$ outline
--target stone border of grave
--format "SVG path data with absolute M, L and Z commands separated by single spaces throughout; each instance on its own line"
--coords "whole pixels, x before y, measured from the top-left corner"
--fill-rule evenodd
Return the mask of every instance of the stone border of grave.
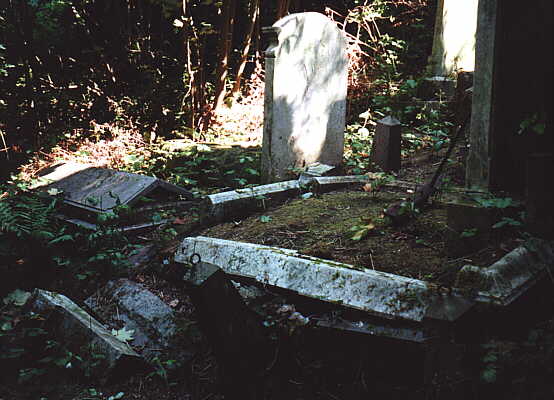
M 554 268 L 554 242 L 535 239 L 517 248 L 489 267 L 481 268 L 469 265 L 463 267 L 458 276 L 457 287 L 445 294 L 428 282 L 377 271 L 368 270 L 360 271 L 353 266 L 312 257 L 302 256 L 291 250 L 203 237 L 185 239 L 176 253 L 175 261 L 186 264 L 194 253 L 199 254 L 202 260 L 217 265 L 229 274 L 251 278 L 263 284 L 271 284 L 310 297 L 337 303 L 381 317 L 421 322 L 425 318 L 454 321 L 477 303 L 507 306 L 518 298 Z M 211 223 L 218 223 L 239 215 L 244 216 L 255 210 L 261 197 L 269 196 L 268 201 L 278 198 L 289 198 L 309 189 L 322 194 L 349 185 L 367 183 L 379 178 L 376 174 L 353 176 L 302 177 L 298 180 L 282 182 L 241 190 L 230 191 L 207 196 L 204 201 L 205 216 Z M 402 181 L 396 181 L 384 185 L 390 188 L 403 189 L 414 189 L 414 184 Z
M 378 271 L 365 269 L 361 271 L 354 266 L 299 254 L 293 250 L 198 236 L 184 239 L 175 256 L 175 262 L 188 264 L 193 254 L 198 254 L 203 261 L 217 265 L 229 274 L 254 279 L 258 282 L 294 291 L 302 295 L 342 305 L 367 312 L 380 317 L 397 318 L 420 322 L 425 318 L 450 321 L 456 320 L 476 303 L 481 303 L 508 306 L 530 288 L 554 266 L 554 242 L 534 240 L 532 248 L 523 246 L 517 248 L 486 269 L 466 265 L 460 273 L 458 281 L 463 285 L 446 293 L 436 286 L 424 281 Z
M 205 218 L 212 223 L 216 223 L 231 219 L 237 216 L 243 216 L 256 210 L 262 201 L 264 205 L 297 196 L 302 192 L 309 192 L 324 193 L 352 185 L 369 183 L 380 178 L 378 174 L 370 173 L 366 175 L 340 176 L 323 176 L 301 175 L 299 179 L 280 182 L 243 189 L 222 192 L 206 196 L 201 206 Z M 416 185 L 407 181 L 396 180 L 382 185 L 383 187 L 397 189 L 414 190 Z

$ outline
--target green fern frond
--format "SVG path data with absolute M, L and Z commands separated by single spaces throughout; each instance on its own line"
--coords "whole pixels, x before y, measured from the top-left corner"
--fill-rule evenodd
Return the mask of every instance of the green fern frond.
M 17 196 L 11 196 L 0 201 L 0 232 L 9 233 L 14 234 L 19 237 L 34 236 L 35 233 L 44 232 L 51 232 L 53 228 L 53 213 L 55 209 L 55 201 L 46 201 L 33 194 L 21 194 Z

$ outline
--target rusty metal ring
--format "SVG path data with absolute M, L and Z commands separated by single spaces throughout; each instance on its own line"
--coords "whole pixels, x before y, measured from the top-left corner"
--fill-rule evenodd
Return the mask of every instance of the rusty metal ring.
M 201 257 L 198 253 L 194 253 L 190 256 L 189 260 L 190 264 L 195 265 L 199 264 L 201 261 Z

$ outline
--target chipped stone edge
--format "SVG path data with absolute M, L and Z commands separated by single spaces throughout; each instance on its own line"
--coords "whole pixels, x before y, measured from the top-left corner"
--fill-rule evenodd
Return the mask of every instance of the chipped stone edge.
M 119 340 L 113 335 L 99 322 L 84 310 L 64 295 L 40 289 L 34 289 L 32 300 L 27 304 L 33 304 L 32 310 L 38 312 L 42 312 L 46 310 L 51 306 L 67 318 L 68 314 L 72 317 L 65 322 L 71 326 L 78 326 L 84 328 L 85 335 L 92 340 L 93 345 L 98 346 L 102 349 L 106 350 L 107 360 L 111 368 L 117 368 L 120 363 L 125 363 L 129 359 L 141 360 L 140 355 L 133 350 L 128 344 Z M 119 357 L 114 358 L 115 354 L 108 351 L 110 347 L 120 353 Z M 92 335 L 93 331 L 97 335 Z
M 268 196 L 270 201 L 271 196 L 280 196 L 293 197 L 298 195 L 304 187 L 314 186 L 316 191 L 322 193 L 353 184 L 369 183 L 376 179 L 380 179 L 378 174 L 369 174 L 367 175 L 337 176 L 310 176 L 302 175 L 300 179 L 280 182 L 248 188 L 216 193 L 205 197 L 202 206 L 206 218 L 213 222 L 221 222 L 239 213 L 246 215 L 251 211 L 256 210 L 256 202 L 262 196 Z M 384 184 L 384 187 L 400 189 L 414 189 L 416 185 L 412 183 L 398 180 Z
M 456 293 L 451 293 L 447 300 L 437 292 L 436 288 L 420 280 L 373 270 L 360 271 L 350 265 L 298 254 L 293 250 L 199 236 L 184 239 L 175 256 L 175 261 L 187 264 L 191 254 L 198 253 L 203 261 L 217 265 L 229 274 L 252 278 L 261 283 L 268 284 L 294 291 L 301 295 L 331 302 L 367 312 L 384 318 L 393 319 L 399 318 L 419 322 L 426 318 L 455 320 L 474 304 Z
M 296 180 L 287 181 L 253 187 L 251 188 L 240 189 L 218 193 L 206 196 L 203 202 L 203 206 L 206 217 L 213 221 L 220 222 L 235 214 L 239 211 L 250 210 L 254 210 L 255 203 L 260 196 L 285 195 L 293 196 L 299 194 L 300 190 L 300 183 Z
M 488 267 L 481 268 L 470 265 L 465 265 L 459 273 L 474 273 L 479 275 L 488 288 L 477 293 L 476 302 L 487 303 L 503 306 L 507 306 L 517 299 L 546 274 L 554 269 L 554 242 L 537 239 L 531 241 L 515 249 Z
M 554 242 L 539 241 L 532 250 L 527 247 L 523 246 L 517 248 L 490 266 L 485 268 L 474 267 L 469 265 L 462 268 L 461 273 L 471 271 L 479 274 L 486 282 L 493 282 L 490 290 L 481 290 L 473 300 L 482 303 L 506 306 L 510 304 L 520 296 L 546 273 L 548 269 L 554 266 Z M 371 173 L 367 175 L 313 177 L 309 179 L 287 181 L 245 189 L 219 193 L 207 196 L 206 201 L 208 212 L 208 217 L 217 222 L 224 220 L 233 212 L 238 212 L 237 207 L 245 211 L 244 204 L 248 205 L 260 195 L 272 195 L 276 194 L 295 195 L 299 193 L 302 186 L 309 185 L 315 186 L 318 192 L 324 192 L 352 184 L 368 183 L 380 177 Z M 384 186 L 394 188 L 413 189 L 415 185 L 409 182 L 400 181 L 396 180 Z M 434 311 L 438 307 L 430 307 L 429 313 L 431 318 L 444 319 Z M 453 293 L 457 294 L 458 301 L 463 295 L 463 289 L 454 288 Z M 337 263 L 336 265 L 352 270 L 353 266 Z M 426 286 L 426 281 L 414 280 Z M 392 279 L 400 275 L 389 274 Z M 289 250 L 279 249 L 286 254 Z

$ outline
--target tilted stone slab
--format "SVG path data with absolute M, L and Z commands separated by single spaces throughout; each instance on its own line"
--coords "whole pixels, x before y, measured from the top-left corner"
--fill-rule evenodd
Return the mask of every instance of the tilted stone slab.
M 322 193 L 334 190 L 352 185 L 370 183 L 381 178 L 378 174 L 370 173 L 364 175 L 338 176 L 313 177 L 310 183 L 314 185 L 317 192 Z M 398 189 L 413 190 L 416 188 L 416 184 L 410 182 L 398 180 L 396 180 L 383 184 L 383 187 L 393 189 Z
M 252 278 L 259 282 L 291 290 L 306 296 L 340 304 L 387 318 L 401 318 L 420 322 L 424 317 L 452 320 L 457 318 L 471 307 L 472 303 L 457 296 L 438 296 L 434 289 L 422 281 L 383 272 L 371 270 L 361 271 L 350 265 L 307 256 L 302 256 L 293 250 L 205 237 L 185 238 L 175 256 L 175 262 L 188 263 L 193 254 L 198 254 L 202 261 L 217 265 L 229 274 Z
M 554 272 L 554 242 L 537 239 L 533 239 L 525 245 L 515 249 L 487 268 L 481 268 L 469 265 L 463 267 L 458 276 L 458 280 L 462 285 L 466 280 L 483 289 L 478 292 L 476 301 L 505 306 L 510 304 L 524 293 L 546 274 Z
M 157 188 L 183 196 L 190 200 L 194 199 L 192 193 L 178 186 L 163 181 L 153 177 L 74 163 L 66 163 L 53 166 L 44 171 L 44 175 L 41 176 L 42 184 L 49 183 L 45 186 L 37 185 L 43 190 L 55 189 L 64 193 L 64 203 L 76 208 L 97 213 L 106 212 L 120 205 L 133 205 L 141 196 L 145 196 Z
M 281 196 L 288 197 L 300 194 L 300 183 L 296 180 L 292 180 L 249 188 L 240 189 L 208 195 L 204 201 L 203 208 L 205 213 L 208 218 L 216 221 L 222 221 L 229 218 L 248 214 L 252 210 L 262 206 L 264 202 L 272 201 Z
M 133 339 L 129 343 L 149 359 L 159 355 L 161 351 L 168 349 L 173 343 L 177 332 L 174 311 L 158 297 L 143 286 L 127 279 L 121 279 L 108 282 L 102 289 L 85 300 L 85 304 L 108 322 L 117 325 L 123 324 L 126 330 L 134 330 Z M 180 358 L 186 359 L 191 357 L 181 353 Z
M 143 365 L 141 357 L 127 344 L 119 340 L 100 323 L 80 307 L 64 295 L 35 288 L 32 299 L 28 304 L 32 310 L 48 318 L 55 318 L 53 326 L 61 342 L 84 357 L 90 354 L 99 354 L 105 356 L 101 366 L 92 371 L 98 375 L 113 380 L 117 377 L 128 376 Z

